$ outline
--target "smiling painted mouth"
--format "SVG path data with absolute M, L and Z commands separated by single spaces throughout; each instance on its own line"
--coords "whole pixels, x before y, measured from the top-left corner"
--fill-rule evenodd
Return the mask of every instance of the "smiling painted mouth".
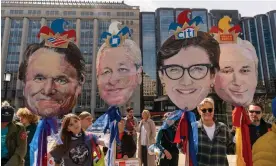
M 117 93 L 121 91 L 122 89 L 123 88 L 119 88 L 115 89 L 108 89 L 107 91 L 110 93 Z
M 183 95 L 188 95 L 193 93 L 198 89 L 176 89 L 177 92 Z
M 36 101 L 39 101 L 52 103 L 56 102 L 54 103 L 62 104 L 63 102 L 63 100 L 51 98 L 44 99 L 46 98 L 41 98 Z
M 237 95 L 240 95 L 248 91 L 249 90 L 242 91 L 238 91 L 229 89 L 230 92 Z

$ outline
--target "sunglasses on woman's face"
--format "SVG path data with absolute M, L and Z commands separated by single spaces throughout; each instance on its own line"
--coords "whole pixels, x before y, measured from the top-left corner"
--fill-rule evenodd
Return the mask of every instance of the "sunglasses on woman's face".
M 205 108 L 200 110 L 204 113 L 206 113 L 208 110 L 209 113 L 213 112 L 213 108 Z

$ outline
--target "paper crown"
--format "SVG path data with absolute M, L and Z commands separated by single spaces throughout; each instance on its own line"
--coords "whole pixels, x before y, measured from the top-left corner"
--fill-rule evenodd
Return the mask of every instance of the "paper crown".
M 65 31 L 63 28 L 64 23 L 69 24 L 64 19 L 60 18 L 53 21 L 50 28 L 46 26 L 44 26 L 41 28 L 37 37 L 40 38 L 40 37 L 44 39 L 45 41 L 45 45 L 49 47 L 60 48 L 67 48 L 69 43 L 69 42 L 73 42 L 76 41 L 76 34 L 75 30 L 71 30 Z
M 231 43 L 237 43 L 237 38 L 239 34 L 241 31 L 241 29 L 239 25 L 232 26 L 230 25 L 231 19 L 229 16 L 225 16 L 219 20 L 218 25 L 219 26 L 214 26 L 210 29 L 209 33 L 213 34 L 215 39 L 220 43 L 222 44 Z
M 123 42 L 124 44 L 125 39 L 131 37 L 130 31 L 128 27 L 126 26 L 120 30 L 119 31 L 118 25 L 121 24 L 121 23 L 117 21 L 113 21 L 110 25 L 109 28 L 109 32 L 103 32 L 101 36 L 101 40 L 104 40 L 106 44 L 110 47 L 119 47 Z
M 185 10 L 179 14 L 177 18 L 177 23 L 171 23 L 169 27 L 169 31 L 172 30 L 174 31 L 175 39 L 182 39 L 196 37 L 199 29 L 198 25 L 203 22 L 202 18 L 199 16 L 194 17 L 194 19 L 190 20 L 188 15 L 191 13 L 191 10 Z

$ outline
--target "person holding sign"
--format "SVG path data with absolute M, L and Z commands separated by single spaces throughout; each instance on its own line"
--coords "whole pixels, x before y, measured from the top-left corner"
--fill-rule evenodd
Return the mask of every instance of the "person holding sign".
M 202 18 L 199 16 L 194 17 L 193 19 L 189 19 L 188 14 L 192 11 L 188 10 L 185 10 L 178 15 L 176 23 L 170 23 L 169 30 L 174 30 L 174 34 L 165 41 L 158 52 L 157 64 L 159 77 L 164 88 L 170 99 L 179 109 L 174 111 L 170 115 L 165 121 L 161 129 L 165 130 L 174 124 L 174 122 L 179 120 L 175 134 L 173 137 L 173 142 L 181 144 L 182 151 L 186 154 L 186 165 L 197 165 L 197 160 L 196 156 L 198 144 L 197 127 L 192 126 L 193 122 L 196 122 L 196 118 L 192 110 L 196 108 L 199 103 L 207 96 L 214 84 L 216 72 L 219 70 L 219 64 L 220 50 L 218 42 L 209 34 L 205 32 L 199 31 L 199 24 L 202 23 Z
M 230 24 L 231 20 L 230 16 L 225 16 L 219 20 L 217 27 L 212 27 L 210 32 L 219 43 L 220 44 L 221 54 L 219 62 L 220 70 L 217 74 L 215 81 L 215 90 L 218 96 L 222 99 L 235 107 L 232 113 L 232 123 L 236 128 L 236 143 L 237 165 L 242 166 L 252 166 L 252 155 L 250 139 L 250 133 L 248 125 L 251 123 L 245 108 L 252 102 L 257 84 L 258 76 L 258 59 L 255 48 L 249 41 L 243 40 L 237 36 L 241 33 L 241 28 L 238 24 L 233 26 Z
M 108 150 L 107 155 L 106 165 L 112 166 L 115 164 L 116 148 L 116 142 L 120 143 L 118 127 L 118 123 L 122 120 L 121 113 L 118 107 L 127 103 L 131 99 L 132 95 L 142 80 L 141 74 L 142 72 L 142 63 L 141 52 L 137 44 L 130 38 L 131 36 L 130 31 L 128 27 L 124 27 L 119 30 L 118 26 L 119 22 L 115 21 L 111 23 L 109 28 L 109 32 L 105 32 L 101 35 L 101 39 L 105 41 L 100 48 L 97 54 L 96 63 L 96 69 L 97 81 L 100 97 L 110 106 L 105 114 L 98 118 L 94 123 L 92 127 L 91 131 L 96 128 L 102 130 L 105 134 L 109 129 L 110 135 Z

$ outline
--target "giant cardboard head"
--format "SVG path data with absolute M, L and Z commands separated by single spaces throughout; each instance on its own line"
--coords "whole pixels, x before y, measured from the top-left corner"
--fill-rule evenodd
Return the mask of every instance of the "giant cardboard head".
M 99 92 L 101 97 L 107 104 L 115 106 L 118 105 L 122 105 L 128 102 L 137 86 L 141 83 L 142 79 L 141 77 L 142 69 L 141 51 L 135 42 L 129 39 L 130 35 L 129 28 L 125 27 L 119 31 L 118 26 L 119 22 L 116 21 L 111 24 L 109 28 L 109 32 L 103 33 L 102 38 L 106 41 L 100 48 L 97 55 L 96 68 L 97 66 L 97 80 Z
M 63 25 L 64 19 L 57 19 L 52 24 L 51 29 L 47 27 L 42 27 L 40 31 L 40 36 L 46 39 L 39 44 L 33 44 L 29 45 L 24 53 L 24 58 L 19 68 L 19 79 L 23 81 L 24 86 L 23 93 L 28 109 L 34 113 L 43 117 L 51 117 L 65 114 L 72 110 L 76 103 L 78 95 L 81 93 L 81 88 L 84 81 L 84 60 L 79 49 L 73 42 L 75 38 L 75 31 L 70 30 L 66 31 L 62 28 L 58 27 Z
M 159 77 L 171 101 L 179 108 L 183 110 L 193 110 L 209 93 L 214 82 L 216 72 L 219 68 L 218 64 L 219 62 L 220 50 L 218 42 L 210 35 L 204 32 L 198 31 L 198 24 L 202 21 L 200 17 L 196 17 L 192 20 L 188 19 L 187 15 L 189 11 L 184 11 L 178 15 L 178 23 L 172 23 L 169 28 L 175 30 L 174 34 L 165 41 L 158 53 L 158 57 Z
M 219 64 L 220 66 L 220 70 L 217 74 L 215 82 L 215 90 L 218 95 L 225 101 L 235 106 L 247 106 L 252 102 L 257 84 L 258 68 L 258 60 L 254 46 L 249 42 L 241 39 L 237 37 L 239 30 L 238 26 L 231 27 L 229 24 L 229 17 L 226 16 L 220 20 L 219 25 L 220 32 L 215 34 L 215 38 L 219 41 L 220 45 L 221 52 Z

